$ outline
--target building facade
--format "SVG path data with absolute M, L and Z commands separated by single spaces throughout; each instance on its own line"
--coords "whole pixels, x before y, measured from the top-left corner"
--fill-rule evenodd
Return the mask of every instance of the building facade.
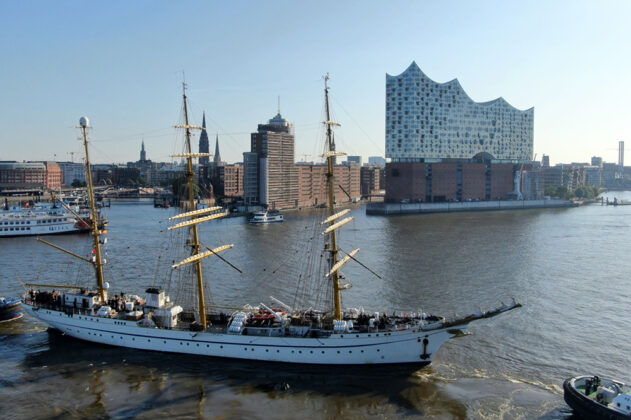
M 39 162 L 35 163 L 19 162 L 7 162 L 5 163 L 0 163 L 0 188 L 32 188 L 43 187 L 46 182 L 46 168 L 44 164 Z
M 325 164 L 306 164 L 303 163 L 295 165 L 298 174 L 299 186 L 299 196 L 298 207 L 306 207 L 324 205 L 328 203 L 327 176 L 328 166 Z M 335 202 L 339 203 L 359 200 L 361 195 L 360 188 L 360 166 L 338 165 L 334 165 L 334 192 Z
M 374 166 L 366 165 L 361 167 L 360 172 L 361 196 L 364 197 L 368 197 L 372 195 L 381 193 L 385 186 L 385 172 L 383 166 Z
M 266 124 L 259 124 L 257 132 L 251 134 L 251 151 L 244 153 L 244 197 L 246 205 L 262 205 L 273 209 L 294 208 L 298 206 L 299 197 L 298 186 L 298 170 L 294 162 L 294 129 L 293 124 L 287 122 L 279 113 Z
M 58 190 L 61 188 L 63 181 L 63 173 L 60 167 L 57 162 L 44 162 L 46 169 L 46 188 L 54 190 Z
M 399 76 L 386 75 L 386 157 L 391 159 L 386 165 L 386 201 L 458 201 L 506 199 L 523 197 L 523 170 L 532 170 L 534 108 L 522 111 L 511 106 L 503 98 L 481 103 L 472 101 L 456 79 L 445 83 L 437 83 L 425 75 L 414 62 Z
M 397 76 L 386 75 L 386 156 L 394 162 L 417 161 L 421 159 L 471 159 L 481 154 L 488 155 L 494 160 L 521 162 L 532 160 L 534 112 L 533 108 L 523 111 L 514 108 L 501 97 L 492 101 L 480 103 L 472 101 L 461 86 L 457 79 L 444 83 L 437 83 L 425 75 L 414 61 L 403 73 Z
M 76 180 L 82 183 L 86 183 L 86 176 L 85 167 L 82 163 L 68 162 L 57 162 L 62 172 L 62 182 L 64 186 L 70 188 L 75 180 Z

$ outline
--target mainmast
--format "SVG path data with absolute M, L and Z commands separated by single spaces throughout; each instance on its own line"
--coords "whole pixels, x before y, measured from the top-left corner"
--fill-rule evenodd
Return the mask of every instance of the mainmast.
M 333 137 L 332 126 L 338 124 L 331 121 L 328 91 L 328 81 L 329 77 L 328 74 L 324 76 L 325 84 L 326 129 L 328 153 L 326 154 L 328 167 L 327 174 L 328 198 L 329 216 L 335 215 L 334 184 L 335 145 Z M 341 290 L 339 275 L 339 271 L 335 270 L 332 274 L 332 279 L 334 290 L 335 319 L 342 320 L 341 297 Z M 331 240 L 329 249 L 330 255 L 330 268 L 332 269 L 338 262 L 338 255 L 339 251 L 337 245 L 337 236 L 334 228 L 330 233 Z M 330 225 L 334 225 L 334 220 L 330 220 Z
M 91 222 L 92 234 L 94 239 L 95 259 L 93 262 L 95 269 L 97 284 L 102 305 L 105 304 L 106 300 L 104 285 L 103 266 L 103 262 L 101 256 L 101 248 L 100 235 L 98 223 L 98 216 L 96 208 L 96 202 L 94 193 L 89 154 L 87 135 L 87 131 L 89 127 L 89 121 L 87 117 L 82 117 L 80 120 L 80 128 L 82 131 L 85 150 L 86 162 L 85 161 L 87 182 L 88 188 L 89 200 L 91 204 Z
M 213 155 L 206 153 L 193 153 L 191 146 L 191 129 L 203 129 L 203 127 L 193 126 L 189 125 L 188 109 L 186 91 L 186 85 L 183 81 L 183 101 L 184 107 L 185 125 L 177 126 L 177 128 L 184 128 L 186 133 L 186 153 L 173 155 L 175 157 L 185 157 L 187 161 L 186 178 L 187 176 L 189 211 L 177 215 L 170 218 L 170 220 L 187 218 L 191 219 L 172 226 L 167 230 L 190 227 L 192 235 L 191 242 L 191 256 L 171 266 L 174 270 L 185 265 L 194 263 L 197 280 L 199 307 L 199 315 L 202 329 L 207 329 L 206 310 L 206 306 L 204 296 L 204 286 L 202 274 L 202 267 L 201 260 L 233 247 L 233 245 L 225 245 L 212 249 L 205 247 L 207 251 L 200 252 L 202 249 L 202 244 L 200 243 L 197 225 L 204 222 L 221 218 L 225 216 L 224 212 L 216 213 L 223 208 L 219 206 L 196 210 L 195 207 L 194 172 L 192 158 L 209 157 Z

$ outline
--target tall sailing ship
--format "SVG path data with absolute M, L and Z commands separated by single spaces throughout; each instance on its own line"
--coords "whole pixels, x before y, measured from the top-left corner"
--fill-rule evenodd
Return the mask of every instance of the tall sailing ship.
M 183 84 L 183 102 L 186 142 L 184 157 L 187 163 L 188 210 L 170 219 L 183 220 L 168 229 L 188 229 L 186 246 L 190 247 L 190 256 L 172 265 L 173 269 L 193 265 L 191 281 L 195 283 L 197 300 L 195 313 L 172 301 L 161 287 L 149 287 L 144 298 L 122 293 L 113 297 L 108 294 L 109 284 L 104 280 L 101 244 L 105 241 L 96 223 L 91 223 L 94 249 L 92 259 L 66 251 L 94 266 L 96 290 L 80 289 L 70 286 L 27 284 L 32 288 L 24 295 L 24 305 L 30 314 L 69 336 L 97 343 L 139 349 L 229 358 L 304 364 L 355 365 L 378 364 L 406 364 L 414 367 L 431 363 L 442 344 L 452 337 L 462 334 L 471 321 L 488 318 L 521 306 L 515 301 L 492 310 L 454 319 L 420 313 L 389 315 L 384 312 L 369 313 L 355 309 L 343 310 L 341 293 L 349 286 L 342 283 L 341 267 L 352 261 L 356 261 L 357 249 L 345 254 L 338 245 L 338 230 L 352 220 L 347 209 L 336 212 L 334 196 L 334 159 L 344 154 L 335 150 L 333 129 L 337 124 L 330 119 L 328 74 L 325 78 L 326 150 L 324 157 L 327 163 L 328 216 L 321 224 L 325 239 L 324 251 L 327 261 L 326 274 L 321 279 L 326 281 L 331 291 L 331 306 L 322 310 L 293 308 L 277 299 L 271 305 L 246 306 L 220 311 L 208 306 L 205 296 L 201 262 L 208 258 L 226 259 L 218 255 L 234 245 L 223 245 L 212 249 L 201 245 L 198 225 L 225 216 L 218 206 L 195 210 L 193 159 L 209 155 L 202 153 L 193 153 L 191 147 L 191 130 L 199 128 L 189 125 L 186 90 Z M 81 118 L 80 123 L 86 155 L 86 169 L 93 221 L 97 219 L 91 175 L 87 135 L 89 123 L 87 118 Z

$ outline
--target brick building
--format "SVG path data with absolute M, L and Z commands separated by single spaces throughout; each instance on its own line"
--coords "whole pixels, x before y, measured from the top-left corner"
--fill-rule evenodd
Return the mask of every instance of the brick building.
M 328 197 L 326 173 L 327 173 L 327 164 L 297 164 L 299 192 L 298 207 L 316 206 L 326 204 Z M 336 203 L 348 202 L 359 199 L 361 195 L 360 186 L 360 166 L 335 165 L 334 170 L 334 194 Z
M 0 162 L 0 189 L 20 189 L 45 188 L 57 190 L 61 187 L 63 176 L 60 166 L 54 162 Z

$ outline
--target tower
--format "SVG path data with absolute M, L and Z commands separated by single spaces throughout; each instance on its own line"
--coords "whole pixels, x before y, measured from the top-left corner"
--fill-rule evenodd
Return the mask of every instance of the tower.
M 219 150 L 218 137 L 218 133 L 216 136 L 216 142 L 215 151 L 213 159 L 213 162 L 218 166 L 222 163 L 221 158 Z
M 206 129 L 205 112 L 204 112 L 203 116 L 202 129 L 199 141 L 199 153 L 209 153 L 209 141 Z M 206 157 L 200 157 L 199 160 L 200 165 L 204 165 L 209 163 L 209 157 L 205 156 Z
M 146 153 L 144 143 L 144 139 L 142 142 L 140 154 L 140 161 L 142 162 L 146 161 Z

